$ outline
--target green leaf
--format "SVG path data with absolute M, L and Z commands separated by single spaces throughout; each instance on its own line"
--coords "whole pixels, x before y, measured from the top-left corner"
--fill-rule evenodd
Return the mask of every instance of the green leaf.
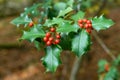
M 45 71 L 49 72 L 47 71 L 54 72 L 55 72 L 57 68 L 61 63 L 60 56 L 60 54 L 62 50 L 61 48 L 55 45 L 56 46 L 50 46 L 46 47 L 45 51 L 46 53 L 45 57 L 42 58 L 43 64 L 46 68 L 47 70 Z
M 115 60 L 114 60 L 112 64 L 116 66 L 120 65 L 120 56 L 119 54 Z
M 66 3 L 62 2 L 59 2 L 57 3 L 53 6 L 56 11 L 65 10 L 66 7 Z
M 118 72 L 116 68 L 115 67 L 111 67 L 113 68 L 110 68 L 109 72 L 105 75 L 104 80 L 118 80 Z
M 33 6 L 29 8 L 25 8 L 25 12 L 20 15 L 20 17 L 16 18 L 15 19 L 11 21 L 11 23 L 19 27 L 19 25 L 24 24 L 25 26 L 32 21 L 28 16 L 28 14 L 32 15 L 33 16 L 34 15 L 35 16 L 40 14 L 38 10 L 36 9 L 42 4 L 34 4 Z
M 80 28 L 77 23 L 74 23 L 72 26 L 78 30 L 79 28 L 80 30 Z
M 36 15 L 40 14 L 38 10 L 37 10 L 39 6 L 40 8 L 41 4 L 34 4 L 34 5 L 28 8 L 23 9 L 26 11 L 20 15 L 22 16 L 20 17 L 23 17 L 29 14 L 32 15 L 30 14 L 35 15 Z
M 99 73 L 102 72 L 106 71 L 104 69 L 105 64 L 109 63 L 105 60 L 100 60 L 98 64 L 99 69 L 98 70 Z
M 22 37 L 21 36 L 20 40 L 27 40 L 31 42 L 32 42 L 37 38 L 43 38 L 45 35 L 44 31 L 40 28 L 41 27 L 36 25 L 29 30 L 31 31 L 24 31 Z
M 100 30 L 104 30 L 108 28 L 114 24 L 114 22 L 110 19 L 106 19 L 108 18 L 103 17 L 103 14 L 102 16 L 93 18 L 92 21 L 92 25 L 95 30 L 99 31 Z
M 40 51 L 40 42 L 36 40 L 35 39 L 34 44 L 38 51 L 39 49 Z
M 83 29 L 73 38 L 72 43 L 72 51 L 78 56 L 80 56 L 87 52 L 89 50 L 91 42 L 90 39 L 90 35 Z
M 81 7 L 82 5 L 81 10 L 86 10 L 87 8 L 91 8 L 93 1 L 91 0 L 82 0 L 81 5 Z
M 61 46 L 63 50 L 67 50 L 71 51 L 71 47 L 69 46 L 71 46 L 70 42 L 71 44 L 71 40 L 70 36 L 69 36 L 64 33 L 62 34 L 61 35 L 61 40 L 59 45 Z
M 29 17 L 28 19 L 28 16 L 24 16 L 26 17 L 18 17 L 11 21 L 11 23 L 17 26 L 22 25 L 20 24 L 25 24 L 23 25 L 30 23 L 32 21 Z
M 69 0 L 67 3 L 68 6 L 73 7 L 74 0 Z
M 62 17 L 73 10 L 71 7 L 66 8 L 65 10 L 61 10 L 58 15 L 58 17 Z
M 57 28 L 57 32 L 63 32 L 67 33 L 72 32 L 77 32 L 77 31 L 79 28 L 72 25 L 68 23 L 64 23 L 62 24 Z
M 78 21 L 79 19 L 83 19 L 85 15 L 85 13 L 81 11 L 80 11 L 75 14 L 76 15 L 71 16 L 71 19 L 75 20 L 73 21 Z
M 44 26 L 46 26 L 50 27 L 56 24 L 59 25 L 63 24 L 65 22 L 71 23 L 71 21 L 62 19 L 63 18 L 53 18 L 52 20 L 49 19 L 48 18 L 44 24 Z

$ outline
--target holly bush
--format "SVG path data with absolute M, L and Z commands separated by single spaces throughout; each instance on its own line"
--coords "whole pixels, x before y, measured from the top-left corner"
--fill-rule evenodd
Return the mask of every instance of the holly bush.
M 120 78 L 119 68 L 120 64 L 120 54 L 116 59 L 111 62 L 106 61 L 108 60 L 103 59 L 99 61 L 98 66 L 99 79 L 102 80 L 100 79 L 104 80 L 102 79 L 107 80 L 119 80 Z
M 35 47 L 39 50 L 42 48 L 44 48 L 45 54 L 45 56 L 41 59 L 43 64 L 46 68 L 46 71 L 55 72 L 57 68 L 61 63 L 60 55 L 63 50 L 69 50 L 77 56 L 79 57 L 86 53 L 90 50 L 90 47 L 92 43 L 91 40 L 91 34 L 92 30 L 100 31 L 101 30 L 105 30 L 107 29 L 115 23 L 110 19 L 105 18 L 104 15 L 92 17 L 87 17 L 85 16 L 85 12 L 76 9 L 77 6 L 73 6 L 75 1 L 71 0 L 64 2 L 53 3 L 52 0 L 47 1 L 45 0 L 46 1 L 45 3 L 41 3 L 35 4 L 32 6 L 28 8 L 25 8 L 23 13 L 19 14 L 21 15 L 10 22 L 18 27 L 20 27 L 25 26 L 21 29 L 23 29 L 23 33 L 20 39 L 18 40 L 26 40 L 30 42 L 30 43 L 34 43 Z

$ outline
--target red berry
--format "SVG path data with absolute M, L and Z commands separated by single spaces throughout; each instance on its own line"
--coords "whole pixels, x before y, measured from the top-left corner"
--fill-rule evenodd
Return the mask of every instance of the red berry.
M 88 19 L 86 23 L 88 24 L 91 24 L 91 21 L 89 20 Z
M 49 38 L 45 37 L 43 38 L 44 42 L 47 42 L 49 40 L 47 39 Z
M 50 32 L 47 32 L 46 35 L 46 37 L 50 37 L 51 36 Z
M 78 20 L 78 23 L 82 24 L 83 20 Z
M 84 21 L 86 24 L 87 20 L 88 19 L 83 19 L 83 23 Z
M 50 36 L 49 41 L 53 41 L 54 39 L 55 38 L 51 37 Z
M 92 28 L 92 24 L 88 24 L 89 28 Z
M 27 25 L 30 27 L 31 27 L 35 24 L 32 22 L 31 22 Z
M 51 32 L 55 32 L 55 28 L 53 27 L 51 28 L 50 29 Z
M 91 33 L 91 29 L 87 28 L 89 29 L 86 29 L 86 32 Z
M 58 33 L 56 36 L 57 39 L 60 39 L 61 37 Z
M 82 29 L 84 27 L 83 24 L 78 24 Z
M 53 44 L 57 44 L 54 42 L 56 41 L 52 42 Z
M 86 29 L 90 27 L 89 26 L 88 24 L 85 24 L 85 27 Z
M 110 67 L 109 64 L 105 64 L 104 69 L 107 71 L 109 71 Z
M 58 39 L 56 39 L 55 42 L 55 44 L 59 44 L 60 40 Z
M 51 41 L 47 41 L 46 45 L 49 46 L 52 44 Z

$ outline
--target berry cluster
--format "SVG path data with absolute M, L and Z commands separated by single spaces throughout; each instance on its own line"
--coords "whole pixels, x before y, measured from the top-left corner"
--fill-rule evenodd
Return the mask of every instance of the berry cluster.
M 57 33 L 55 28 L 53 27 L 51 27 L 50 30 L 50 32 L 47 32 L 45 37 L 43 39 L 44 43 L 45 42 L 47 46 L 49 46 L 53 44 L 59 44 L 60 43 L 60 39 L 61 37 L 59 33 Z
M 91 31 L 93 28 L 92 29 L 92 24 L 90 20 L 84 19 L 82 20 L 78 20 L 78 24 L 80 27 L 81 28 L 87 29 L 86 30 L 86 32 L 91 33 Z

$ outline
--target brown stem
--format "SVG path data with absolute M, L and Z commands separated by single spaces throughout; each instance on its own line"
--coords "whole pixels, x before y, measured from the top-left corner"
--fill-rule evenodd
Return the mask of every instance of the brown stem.
M 78 57 L 76 57 L 74 62 L 70 76 L 70 80 L 76 80 L 76 77 L 80 67 L 80 64 L 82 56 Z
M 105 44 L 102 40 L 97 34 L 94 30 L 92 33 L 92 34 L 95 38 L 97 41 L 101 46 L 108 55 L 114 60 L 116 59 L 114 55 L 112 54 L 110 50 Z

